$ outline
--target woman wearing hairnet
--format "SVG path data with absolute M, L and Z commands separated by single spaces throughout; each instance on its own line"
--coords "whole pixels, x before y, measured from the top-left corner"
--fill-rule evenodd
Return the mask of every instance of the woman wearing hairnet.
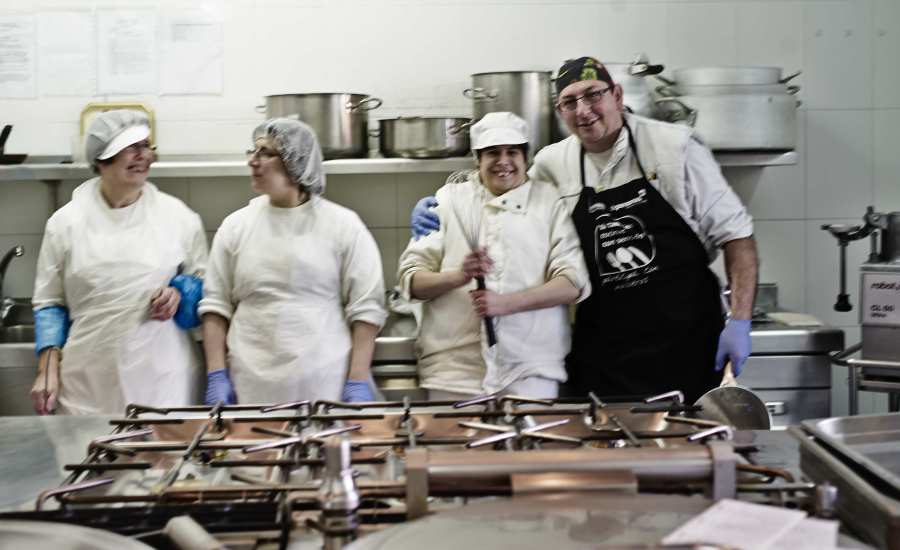
M 262 194 L 224 220 L 214 238 L 204 297 L 200 304 L 208 373 L 206 403 L 271 403 L 319 399 L 351 401 L 374 401 L 369 372 L 377 332 L 386 318 L 380 255 L 374 239 L 356 213 L 320 197 L 326 188 L 322 154 L 316 136 L 309 126 L 296 120 L 272 118 L 253 131 L 255 149 L 249 152 L 253 191 Z
M 38 260 L 33 302 L 36 325 L 36 349 L 39 355 L 39 373 L 30 395 L 37 413 L 46 414 L 56 409 L 68 414 L 121 414 L 128 402 L 162 407 L 194 404 L 201 366 L 187 328 L 198 325 L 196 313 L 207 256 L 206 238 L 199 216 L 178 199 L 164 193 L 146 180 L 155 155 L 149 141 L 149 121 L 141 112 L 117 110 L 100 113 L 90 125 L 85 140 L 86 158 L 98 176 L 79 185 L 72 193 L 72 200 L 52 215 L 47 223 Z
M 575 229 L 555 188 L 546 182 L 530 180 L 526 172 L 528 123 L 511 112 L 487 113 L 469 130 L 478 170 L 462 183 L 449 183 L 437 191 L 440 230 L 410 242 L 400 259 L 398 277 L 405 297 L 424 301 L 422 324 L 418 343 L 420 384 L 429 390 L 430 400 L 463 399 L 477 394 L 498 392 L 541 398 L 556 398 L 559 383 L 567 379 L 563 361 L 570 348 L 570 334 L 566 304 L 582 300 L 590 294 L 590 282 Z M 493 317 L 497 343 L 491 347 L 482 336 L 483 317 Z M 485 278 L 486 290 L 476 290 L 475 277 Z

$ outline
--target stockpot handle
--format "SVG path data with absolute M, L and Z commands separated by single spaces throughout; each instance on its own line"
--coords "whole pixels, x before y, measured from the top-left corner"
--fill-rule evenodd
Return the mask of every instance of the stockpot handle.
M 381 129 L 379 128 L 377 129 L 372 129 L 368 130 L 368 134 L 370 138 L 371 137 L 375 138 L 380 137 L 381 133 Z
M 474 123 L 473 121 L 469 121 L 452 126 L 447 129 L 447 135 L 456 135 L 463 132 L 467 132 Z
M 675 81 L 663 76 L 659 74 L 655 74 L 654 77 L 664 83 L 665 85 L 670 86 L 675 86 L 676 82 Z
M 779 82 L 782 83 L 786 83 L 795 78 L 801 74 L 802 74 L 802 71 L 796 71 L 796 72 L 786 77 L 782 78 Z
M 254 108 L 254 110 L 258 113 L 264 114 L 266 111 L 266 105 L 256 105 Z
M 355 104 L 350 101 L 348 101 L 345 107 L 349 110 L 358 110 L 367 111 L 376 109 L 382 105 L 383 101 L 379 98 L 367 96 Z
M 678 94 L 675 90 L 674 86 L 670 85 L 662 85 L 655 88 L 656 93 L 663 97 L 667 98 L 674 97 L 678 96 Z
M 785 87 L 788 94 L 795 95 L 800 91 L 801 87 L 798 85 L 789 85 Z
M 695 126 L 698 112 L 684 103 L 680 99 L 668 97 L 655 100 L 654 104 L 659 105 L 665 103 L 674 103 L 680 108 L 680 112 L 668 120 L 671 122 L 677 122 L 683 120 L 687 121 L 690 126 Z
M 468 88 L 463 91 L 463 95 L 467 98 L 473 100 L 496 100 L 500 93 L 496 90 L 491 90 L 489 91 L 483 88 Z

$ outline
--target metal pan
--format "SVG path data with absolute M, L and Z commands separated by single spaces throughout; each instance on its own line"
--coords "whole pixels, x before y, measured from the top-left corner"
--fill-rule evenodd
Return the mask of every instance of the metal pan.
M 379 120 L 380 150 L 385 157 L 415 158 L 419 159 L 467 156 L 470 152 L 470 144 L 468 130 L 472 120 L 465 118 L 439 117 L 400 117 L 398 118 Z
M 771 418 L 763 400 L 752 391 L 736 384 L 730 362 L 725 369 L 722 385 L 707 392 L 694 403 L 703 409 L 696 415 L 701 419 L 713 421 L 728 425 L 740 430 L 768 430 L 771 426 Z

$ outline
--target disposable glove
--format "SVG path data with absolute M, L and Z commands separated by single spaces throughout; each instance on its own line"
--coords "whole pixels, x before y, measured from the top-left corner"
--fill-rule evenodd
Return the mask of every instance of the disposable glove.
M 204 402 L 208 406 L 212 406 L 223 400 L 225 405 L 232 405 L 237 404 L 237 398 L 227 369 L 221 369 L 207 373 L 207 385 Z
M 35 352 L 39 355 L 42 350 L 48 347 L 54 347 L 63 348 L 67 338 L 70 322 L 67 308 L 57 305 L 42 308 L 34 312 L 35 326 Z
M 715 370 L 720 372 L 729 358 L 731 362 L 733 371 L 735 377 L 739 376 L 744 365 L 751 352 L 751 320 L 730 319 L 726 324 L 720 335 L 716 357 Z
M 347 380 L 343 390 L 341 400 L 344 402 L 370 402 L 376 400 L 372 392 L 369 381 L 363 381 Z
M 179 291 L 181 295 L 181 299 L 179 303 L 178 308 L 173 318 L 176 324 L 181 328 L 187 330 L 194 328 L 200 325 L 200 318 L 197 309 L 199 302 L 203 296 L 203 282 L 201 278 L 182 274 L 178 274 L 170 281 L 169 286 L 173 287 Z
M 440 220 L 438 216 L 432 209 L 438 205 L 434 196 L 427 196 L 418 201 L 412 211 L 411 216 L 411 230 L 413 238 L 416 240 L 421 237 L 426 236 L 432 232 L 440 229 Z

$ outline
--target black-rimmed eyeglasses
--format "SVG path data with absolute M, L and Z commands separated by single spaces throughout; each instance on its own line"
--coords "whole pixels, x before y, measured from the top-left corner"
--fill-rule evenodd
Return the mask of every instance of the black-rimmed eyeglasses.
M 559 101 L 556 106 L 560 111 L 569 112 L 575 111 L 577 109 L 578 101 L 583 99 L 586 104 L 591 105 L 598 103 L 602 100 L 604 95 L 612 90 L 612 87 L 607 87 L 602 89 L 594 89 L 590 90 L 584 94 L 579 96 L 567 98 Z

